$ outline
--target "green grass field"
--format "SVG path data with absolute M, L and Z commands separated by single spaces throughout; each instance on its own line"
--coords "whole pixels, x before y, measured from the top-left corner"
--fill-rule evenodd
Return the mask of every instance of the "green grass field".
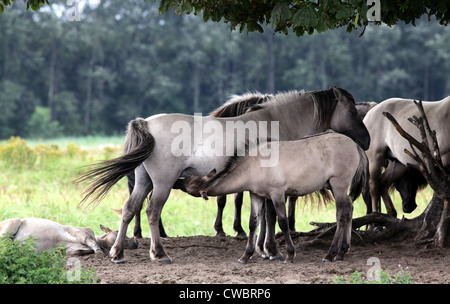
M 83 171 L 85 166 L 101 160 L 113 158 L 121 154 L 122 137 L 89 137 L 87 138 L 66 138 L 43 141 L 32 140 L 26 141 L 19 138 L 12 138 L 0 143 L 0 221 L 10 218 L 42 217 L 67 225 L 90 227 L 97 234 L 101 234 L 99 227 L 100 223 L 113 229 L 118 229 L 120 218 L 111 208 L 120 209 L 129 196 L 125 178 L 121 180 L 110 192 L 106 198 L 95 208 L 87 206 L 79 206 L 85 186 L 71 183 Z M 168 236 L 215 235 L 213 225 L 217 209 L 215 197 L 207 201 L 189 196 L 178 190 L 173 190 L 163 210 L 162 217 Z M 296 220 L 297 230 L 308 231 L 314 228 L 308 224 L 312 221 L 323 222 L 335 221 L 335 204 L 319 205 L 301 200 L 297 205 Z M 223 222 L 225 232 L 230 235 L 234 235 L 232 227 L 234 209 L 233 196 L 229 194 Z M 421 214 L 432 195 L 432 190 L 428 188 L 417 195 L 418 208 L 411 214 L 404 215 L 409 219 Z M 244 229 L 248 232 L 248 218 L 250 209 L 249 196 L 245 194 L 242 220 Z M 354 217 L 365 215 L 365 205 L 360 197 L 354 204 Z M 145 237 L 150 237 L 144 206 L 142 220 L 143 233 Z M 395 194 L 394 199 L 399 218 L 403 216 L 399 196 Z M 133 221 L 128 231 L 128 236 L 132 234 Z

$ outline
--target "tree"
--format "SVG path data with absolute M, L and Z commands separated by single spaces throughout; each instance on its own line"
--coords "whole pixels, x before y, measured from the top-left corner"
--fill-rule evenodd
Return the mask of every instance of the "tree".
M 246 26 L 247 31 L 264 31 L 264 24 L 271 24 L 275 31 L 287 34 L 290 28 L 298 37 L 307 33 L 311 34 L 315 31 L 320 32 L 345 26 L 349 32 L 359 27 L 368 25 L 369 21 L 367 17 L 369 10 L 379 10 L 379 20 L 374 20 L 379 24 L 384 23 L 390 26 L 394 25 L 401 21 L 414 24 L 425 13 L 429 19 L 433 16 L 438 20 L 440 24 L 447 25 L 450 19 L 450 3 L 446 1 L 432 0 L 434 1 L 416 0 L 406 1 L 354 0 L 340 1 L 336 0 L 324 1 L 303 0 L 289 1 L 285 0 L 233 1 L 161 0 L 159 9 L 163 14 L 172 9 L 177 13 L 197 14 L 202 13 L 204 22 L 210 20 L 217 22 L 223 20 L 230 23 L 232 30 L 239 26 L 241 33 Z M 369 9 L 368 3 L 372 4 Z
M 292 1 L 282 0 L 225 1 L 221 0 L 160 0 L 159 10 L 162 14 L 172 9 L 178 14 L 194 12 L 195 15 L 202 13 L 204 22 L 210 20 L 217 22 L 224 21 L 230 23 L 231 28 L 235 29 L 239 25 L 241 33 L 246 26 L 248 32 L 256 31 L 264 32 L 264 24 L 271 24 L 275 31 L 287 34 L 290 28 L 298 37 L 306 33 L 311 34 L 315 31 L 320 32 L 345 26 L 349 32 L 360 27 L 369 25 L 368 13 L 373 16 L 372 11 L 378 11 L 379 19 L 374 21 L 379 24 L 384 23 L 390 26 L 395 25 L 400 21 L 413 24 L 425 14 L 430 19 L 434 16 L 443 25 L 447 25 L 450 20 L 450 5 L 449 1 L 431 0 L 391 1 L 371 0 L 348 0 L 344 1 L 334 0 L 327 1 L 299 0 Z M 27 5 L 27 10 L 30 8 L 35 11 L 45 4 L 49 5 L 49 0 L 23 0 Z M 3 0 L 0 6 L 0 13 L 4 12 L 4 6 L 11 6 L 11 0 Z

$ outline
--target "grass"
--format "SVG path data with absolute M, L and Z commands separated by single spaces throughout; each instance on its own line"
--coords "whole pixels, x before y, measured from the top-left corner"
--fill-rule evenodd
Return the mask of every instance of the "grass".
M 19 138 L 12 138 L 0 143 L 0 221 L 10 218 L 40 217 L 50 219 L 65 225 L 88 227 L 92 228 L 96 234 L 102 234 L 99 225 L 107 226 L 112 229 L 118 229 L 120 218 L 111 208 L 120 209 L 129 196 L 125 178 L 121 180 L 110 192 L 106 198 L 95 208 L 78 206 L 82 198 L 84 186 L 71 183 L 84 169 L 82 167 L 100 160 L 109 159 L 121 154 L 122 137 L 90 137 L 88 138 L 66 138 L 48 141 L 39 141 L 35 140 L 25 141 Z M 178 190 L 173 190 L 162 212 L 162 220 L 169 236 L 215 235 L 213 224 L 217 209 L 216 201 L 213 197 L 207 201 L 189 196 Z M 297 230 L 308 231 L 314 228 L 309 222 L 328 222 L 335 221 L 335 204 L 323 206 L 309 202 L 301 202 L 297 204 L 296 221 Z M 232 201 L 233 196 L 229 195 L 223 218 L 224 229 L 227 234 L 234 235 L 232 227 L 234 208 Z M 412 219 L 424 210 L 432 195 L 432 190 L 428 189 L 418 194 L 417 201 L 418 207 L 414 213 L 405 216 Z M 249 196 L 246 192 L 244 196 L 242 223 L 244 229 L 248 231 L 248 220 L 250 209 Z M 360 197 L 354 204 L 354 217 L 365 215 L 365 205 Z M 144 206 L 142 220 L 143 233 L 145 237 L 150 237 Z M 399 195 L 394 195 L 394 203 L 400 217 L 403 216 Z M 131 232 L 133 221 L 130 225 L 128 236 Z
M 386 271 L 382 269 L 378 269 L 377 273 L 374 273 L 372 278 L 368 278 L 364 273 L 357 271 L 351 274 L 346 278 L 343 276 L 338 276 L 333 279 L 332 284 L 413 284 L 413 278 L 411 274 L 406 270 L 402 269 L 393 277 Z

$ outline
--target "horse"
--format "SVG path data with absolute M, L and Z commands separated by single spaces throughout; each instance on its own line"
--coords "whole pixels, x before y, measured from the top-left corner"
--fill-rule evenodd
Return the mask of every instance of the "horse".
M 270 99 L 274 95 L 268 94 L 263 94 L 258 92 L 250 93 L 251 92 L 241 95 L 232 95 L 225 104 L 211 112 L 208 116 L 215 117 L 233 117 L 241 115 L 249 111 L 253 111 L 257 110 L 256 105 L 263 103 Z M 235 211 L 233 227 L 239 237 L 246 237 L 246 234 L 241 225 L 241 213 L 243 201 L 243 193 L 237 193 L 234 197 Z M 214 228 L 217 236 L 224 236 L 226 235 L 223 229 L 222 222 L 223 211 L 226 204 L 226 196 L 221 196 L 217 198 L 217 206 L 218 208 L 214 224 Z M 135 216 L 135 225 L 133 231 L 134 238 L 142 238 L 142 232 L 140 224 L 140 209 Z M 134 179 L 135 181 L 134 171 L 127 176 L 129 193 L 131 194 L 134 187 Z M 161 237 L 168 237 L 161 221 L 160 221 L 159 225 Z
M 258 92 L 251 92 L 240 95 L 233 95 L 220 107 L 211 112 L 208 116 L 217 117 L 232 117 L 239 116 L 248 112 L 255 111 L 261 109 L 259 105 L 268 101 L 273 98 L 273 94 L 265 94 Z M 235 209 L 234 213 L 233 228 L 238 237 L 247 237 L 241 223 L 241 214 L 243 202 L 243 192 L 234 194 L 234 203 Z M 223 213 L 226 203 L 226 196 L 219 196 L 217 199 L 217 211 L 216 218 L 214 222 L 214 228 L 216 232 L 216 236 L 225 236 L 222 223 Z M 295 211 L 297 196 L 289 196 L 288 213 L 289 225 L 290 231 L 295 231 Z M 377 104 L 374 102 L 356 102 L 357 115 L 362 119 L 368 111 Z M 134 238 L 142 238 L 140 222 L 140 209 L 135 216 L 135 223 L 133 231 Z M 131 195 L 134 185 L 134 172 L 127 176 L 129 192 Z M 168 237 L 160 220 L 160 237 Z M 326 191 L 321 191 L 322 196 L 327 196 Z
M 369 160 L 370 180 L 370 203 L 373 210 L 380 211 L 380 194 L 382 195 L 388 214 L 396 216 L 396 212 L 388 193 L 389 187 L 394 184 L 399 187 L 411 187 L 404 192 L 406 196 L 402 195 L 403 211 L 410 212 L 416 207 L 415 196 L 418 188 L 422 187 L 427 184 L 422 175 L 413 169 L 407 167 L 408 164 L 417 165 L 415 161 L 404 153 L 404 149 L 410 149 L 409 143 L 399 134 L 388 120 L 383 117 L 383 112 L 388 112 L 394 116 L 402 127 L 411 135 L 420 138 L 419 130 L 407 120 L 410 116 L 419 115 L 419 111 L 411 99 L 390 98 L 380 103 L 366 114 L 364 123 L 369 131 L 372 140 L 367 155 Z M 445 166 L 449 164 L 450 156 L 450 108 L 450 96 L 439 101 L 431 102 L 423 102 L 423 106 L 429 121 L 431 129 L 436 131 L 443 163 Z M 405 176 L 408 182 L 398 184 L 399 178 Z M 382 173 L 383 165 L 387 169 Z
M 279 158 L 277 165 L 270 167 L 261 167 L 261 160 L 265 157 L 255 152 L 256 156 L 249 156 L 251 150 L 244 156 L 237 156 L 230 158 L 223 170 L 217 173 L 215 169 L 204 177 L 198 176 L 192 177 L 188 186 L 188 193 L 194 194 L 198 193 L 206 200 L 208 195 L 215 196 L 244 191 L 250 191 L 251 203 L 251 213 L 249 223 L 249 237 L 244 255 L 238 261 L 245 264 L 254 253 L 256 241 L 256 229 L 264 199 L 270 199 L 273 203 L 278 219 L 279 226 L 285 236 L 287 253 L 285 262 L 292 263 L 295 255 L 295 249 L 290 235 L 286 213 L 285 199 L 287 195 L 300 196 L 317 191 L 325 187 L 330 188 L 335 199 L 337 212 L 337 228 L 330 248 L 323 261 L 343 260 L 344 255 L 350 248 L 353 201 L 358 197 L 368 181 L 368 160 L 363 150 L 351 139 L 344 135 L 332 132 L 313 135 L 299 140 L 263 143 L 252 149 L 265 150 L 268 146 L 277 147 Z M 277 255 L 276 244 L 274 240 L 266 243 L 265 252 L 272 258 Z M 267 237 L 271 237 L 260 233 L 259 238 Z M 275 245 L 271 249 L 269 244 Z
M 10 237 L 14 241 L 22 242 L 31 236 L 35 239 L 38 251 L 43 251 L 55 248 L 62 243 L 66 250 L 66 255 L 82 255 L 95 253 L 96 258 L 100 258 L 104 257 L 104 250 L 109 250 L 115 242 L 118 232 L 100 225 L 101 230 L 106 234 L 96 237 L 90 228 L 67 226 L 47 219 L 37 218 L 24 218 L 26 219 L 13 218 L 0 222 L 0 237 Z M 135 249 L 139 246 L 135 239 L 125 238 L 125 248 L 130 249 Z
M 212 168 L 223 169 L 228 158 L 251 137 L 268 137 L 284 140 L 299 138 L 331 129 L 349 136 L 365 150 L 370 146 L 370 136 L 361 120 L 357 115 L 353 96 L 345 90 L 334 87 L 328 90 L 302 93 L 294 91 L 276 95 L 271 101 L 262 104 L 260 110 L 247 113 L 237 117 L 226 118 L 204 117 L 179 114 L 157 114 L 146 119 L 138 118 L 129 123 L 125 139 L 124 154 L 119 157 L 94 164 L 92 168 L 80 176 L 76 182 L 90 182 L 81 202 L 99 203 L 115 183 L 134 170 L 136 179 L 134 190 L 124 205 L 122 217 L 117 240 L 109 252 L 113 262 L 123 262 L 123 241 L 129 222 L 140 208 L 148 194 L 153 191 L 146 210 L 151 233 L 150 258 L 163 263 L 171 263 L 171 259 L 165 252 L 160 240 L 159 222 L 162 209 L 173 186 L 183 188 L 183 180 L 193 175 L 206 175 Z

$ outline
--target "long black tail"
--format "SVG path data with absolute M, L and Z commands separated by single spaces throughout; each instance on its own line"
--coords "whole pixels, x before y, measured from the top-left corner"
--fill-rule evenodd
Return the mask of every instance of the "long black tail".
M 84 197 L 80 203 L 80 205 L 89 201 L 89 205 L 94 203 L 96 206 L 100 202 L 113 186 L 122 178 L 129 174 L 145 160 L 149 157 L 154 147 L 154 138 L 151 134 L 148 128 L 147 121 L 141 118 L 137 118 L 129 123 L 124 146 L 124 155 L 113 159 L 100 162 L 89 166 L 91 169 L 86 172 L 81 174 L 75 181 L 76 183 L 89 182 L 89 187 L 83 193 Z
M 351 183 L 349 196 L 352 201 L 356 200 L 363 190 L 368 189 L 369 175 L 369 164 L 368 159 L 364 151 L 357 144 L 358 151 L 360 158 L 359 165 Z

